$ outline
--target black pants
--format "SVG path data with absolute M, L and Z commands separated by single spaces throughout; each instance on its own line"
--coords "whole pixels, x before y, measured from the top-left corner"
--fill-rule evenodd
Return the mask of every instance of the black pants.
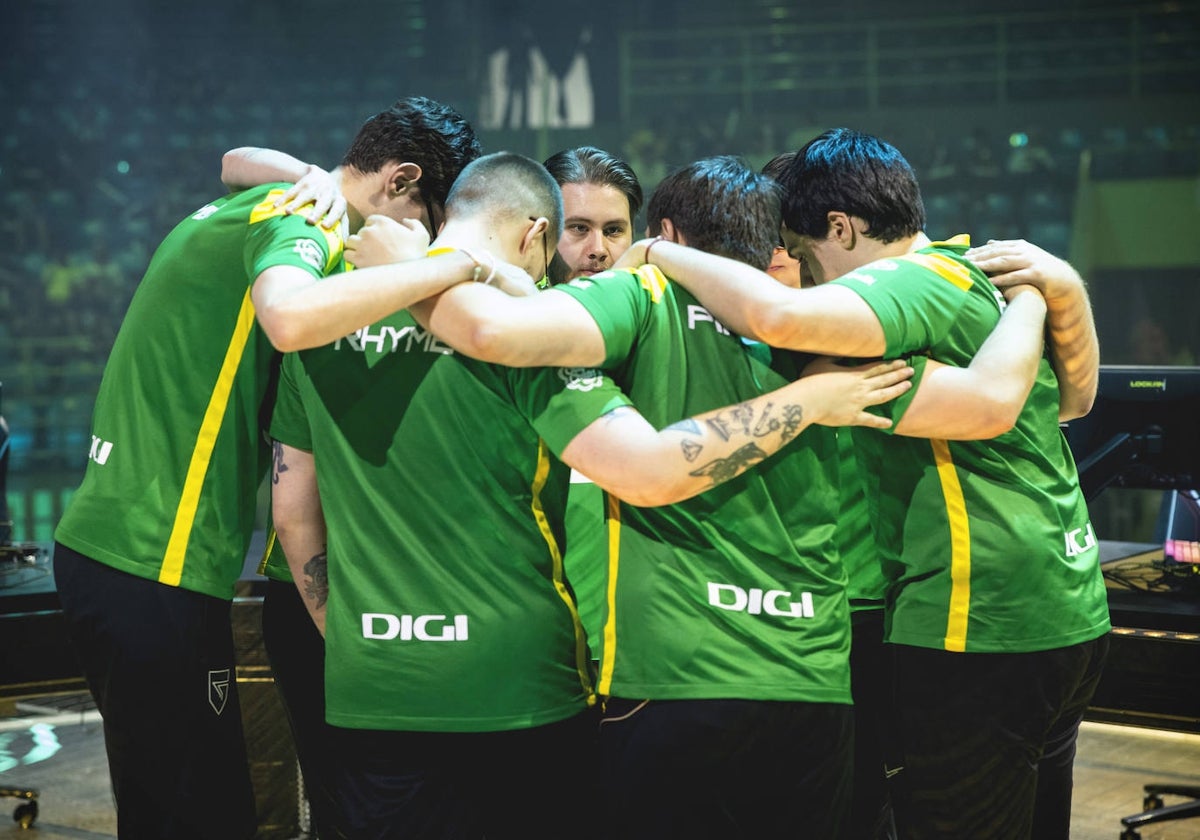
M 640 701 L 609 698 L 599 730 L 603 777 L 602 835 L 617 840 L 660 840 L 664 838 L 730 840 L 784 837 L 841 838 L 850 797 L 852 749 L 852 708 L 848 705 L 726 699 L 703 700 Z
M 596 718 L 591 710 L 563 721 L 529 729 L 495 732 L 459 733 L 334 729 L 337 733 L 337 793 L 347 821 L 349 836 L 357 840 L 403 840 L 407 838 L 436 838 L 440 840 L 552 840 L 593 837 L 597 819 L 603 819 L 607 807 L 594 787 Z
M 309 803 L 312 826 L 318 838 L 329 840 L 345 836 L 339 805 L 332 786 L 331 728 L 325 721 L 324 672 L 324 643 L 294 583 L 268 580 L 263 604 L 262 625 L 264 645 L 277 689 L 288 717 Z
M 1079 724 L 1099 681 L 1109 641 L 1107 636 L 1061 649 L 1030 653 L 956 653 L 899 645 L 893 647 L 896 670 L 896 729 L 899 768 L 891 780 L 897 826 L 902 838 L 962 838 L 1008 840 L 1027 838 L 1066 840 L 1069 836 L 1073 766 Z
M 123 840 L 223 840 L 252 837 L 256 829 L 255 800 L 249 772 L 236 681 L 230 602 L 123 573 L 56 543 L 53 562 L 56 585 L 69 632 L 87 683 L 103 718 L 106 748 L 117 811 L 119 837 Z
M 856 610 L 852 614 L 852 640 L 850 660 L 854 709 L 854 762 L 853 793 L 847 837 L 851 840 L 887 840 L 896 836 L 885 771 L 883 736 L 889 725 L 888 716 L 892 695 L 892 678 L 891 647 L 884 644 L 884 614 L 882 608 Z

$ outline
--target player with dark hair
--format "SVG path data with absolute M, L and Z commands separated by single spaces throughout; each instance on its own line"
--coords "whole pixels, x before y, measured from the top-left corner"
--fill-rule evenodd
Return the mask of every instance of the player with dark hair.
M 1072 760 L 1079 722 L 1100 677 L 1110 627 L 1094 532 L 1059 422 L 1087 412 L 1095 393 L 1098 351 L 1084 283 L 1069 265 L 1025 243 L 995 243 L 969 251 L 966 242 L 930 242 L 923 232 L 924 215 L 915 175 L 897 150 L 880 139 L 847 129 L 834 129 L 804 145 L 783 174 L 783 240 L 820 285 L 812 289 L 787 289 L 740 264 L 670 245 L 653 246 L 653 259 L 735 329 L 779 347 L 863 357 L 901 357 L 918 352 L 955 365 L 976 357 L 1004 311 L 1004 298 L 983 271 L 1009 290 L 1033 282 L 1045 296 L 1051 347 L 1013 423 L 997 422 L 986 440 L 955 440 L 956 434 L 925 435 L 919 404 L 923 391 L 954 368 L 934 370 L 914 359 L 920 382 L 886 412 L 895 422 L 890 435 L 854 435 L 887 583 L 886 632 L 894 665 L 891 777 L 898 828 L 905 837 L 986 838 L 1065 837 L 1069 834 Z M 995 384 L 984 379 L 978 388 L 964 388 L 947 427 L 1000 415 Z
M 598 691 L 607 698 L 601 734 L 605 834 L 614 838 L 770 836 L 796 830 L 796 813 L 813 836 L 837 836 L 848 802 L 850 731 L 848 655 L 849 617 L 833 536 L 838 505 L 835 442 L 828 430 L 809 428 L 794 445 L 760 468 L 747 470 L 726 484 L 682 503 L 617 482 L 607 484 L 609 548 Z M 472 356 L 506 364 L 603 366 L 656 426 L 730 400 L 748 399 L 797 376 L 796 360 L 732 333 L 685 291 L 651 267 L 599 273 L 527 298 L 511 298 L 478 284 L 452 288 L 420 316 L 441 339 Z M 685 220 L 651 214 L 650 225 L 664 237 L 653 242 L 705 242 L 766 267 L 779 226 L 777 185 L 730 157 L 700 160 L 663 181 L 650 204 Z M 1001 356 L 1032 373 L 1040 349 L 1042 308 L 1036 295 L 1023 295 L 982 360 Z M 729 436 L 766 434 L 787 418 L 748 407 L 715 424 Z M 738 226 L 747 244 L 722 235 L 720 229 L 740 217 L 757 221 Z M 925 394 L 931 416 L 938 414 L 936 385 Z M 998 370 L 995 387 L 1021 392 Z
M 272 432 L 279 441 L 272 501 L 281 540 L 316 624 L 325 628 L 327 714 L 336 744 L 333 771 L 346 837 L 404 836 L 546 838 L 587 834 L 596 793 L 588 778 L 594 770 L 591 674 L 576 604 L 561 564 L 568 464 L 637 504 L 676 502 L 739 476 L 815 422 L 865 422 L 861 406 L 903 392 L 906 370 L 893 364 L 862 372 L 835 369 L 788 384 L 713 329 L 700 341 L 737 357 L 738 378 L 765 383 L 736 406 L 717 407 L 713 393 L 688 404 L 675 398 L 672 412 L 703 406 L 700 415 L 657 432 L 602 373 L 592 369 L 526 370 L 489 365 L 451 352 L 435 333 L 420 329 L 410 313 L 397 313 L 331 345 L 286 357 Z M 480 289 L 508 265 L 539 276 L 562 228 L 558 188 L 541 165 L 517 155 L 499 152 L 465 168 L 446 203 L 446 220 L 428 258 L 453 248 L 478 261 Z M 351 257 L 358 264 L 375 264 L 369 250 L 397 225 L 380 220 L 365 228 Z M 385 267 L 397 275 L 419 268 L 420 260 Z M 768 382 L 785 387 L 763 394 Z
M 236 687 L 230 604 L 253 530 L 258 486 L 265 475 L 270 451 L 262 429 L 278 351 L 321 345 L 472 274 L 475 264 L 460 253 L 444 257 L 438 277 L 408 276 L 402 284 L 366 270 L 321 283 L 341 268 L 344 237 L 375 212 L 402 221 L 412 250 L 422 254 L 428 238 L 421 224 L 434 214 L 446 184 L 480 150 L 468 124 L 450 108 L 422 97 L 399 101 L 363 125 L 373 148 L 352 153 L 336 175 L 350 209 L 346 225 L 322 232 L 274 207 L 285 186 L 268 185 L 214 200 L 186 217 L 161 243 L 129 307 L 104 372 L 94 412 L 88 468 L 55 531 L 54 573 L 72 641 L 102 716 L 121 837 L 249 838 L 257 827 Z

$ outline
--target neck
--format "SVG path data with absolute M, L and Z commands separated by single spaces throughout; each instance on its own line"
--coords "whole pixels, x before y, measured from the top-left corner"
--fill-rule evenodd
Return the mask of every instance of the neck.
M 499 235 L 501 231 L 499 226 L 486 223 L 481 219 L 447 219 L 436 239 L 431 243 L 430 248 L 455 248 L 482 249 L 505 261 L 512 261 L 513 255 L 509 254 Z
M 366 215 L 361 208 L 369 207 L 369 202 L 364 194 L 362 178 L 355 178 L 353 173 L 340 166 L 332 170 L 330 174 L 338 185 L 347 203 L 347 217 L 350 234 L 356 233 L 363 226 Z
M 904 253 L 910 253 L 923 248 L 927 247 L 932 244 L 931 239 L 922 231 L 905 241 L 909 243 Z
M 862 255 L 865 259 L 862 264 L 885 258 L 902 256 L 928 246 L 931 240 L 921 231 L 917 234 L 887 243 L 881 243 L 876 240 L 865 239 L 866 249 Z

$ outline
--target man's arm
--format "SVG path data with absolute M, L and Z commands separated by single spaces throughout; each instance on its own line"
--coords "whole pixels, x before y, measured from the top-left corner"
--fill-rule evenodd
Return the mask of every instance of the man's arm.
M 330 173 L 315 165 L 306 163 L 284 152 L 258 147 L 240 147 L 227 151 L 222 158 L 221 180 L 232 191 L 268 183 L 283 182 L 294 184 L 275 203 L 275 207 L 282 207 L 289 213 L 298 213 L 308 204 L 312 207 L 303 215 L 311 222 L 332 230 L 345 214 L 347 205 L 338 185 Z
M 326 554 L 326 528 L 316 480 L 313 454 L 274 441 L 271 485 L 272 521 L 297 587 L 305 604 L 319 631 L 324 635 L 328 584 Z
M 640 264 L 645 258 L 647 244 L 653 241 L 652 260 L 670 279 L 689 291 L 723 324 L 740 335 L 778 347 L 827 355 L 870 358 L 881 356 L 885 349 L 885 336 L 877 317 L 861 297 L 845 287 L 827 285 L 802 289 L 784 286 L 765 273 L 735 260 L 707 253 L 666 240 L 642 240 L 631 247 L 618 263 L 618 268 Z
M 474 277 L 477 264 L 471 254 L 457 250 L 438 256 L 356 270 L 319 281 L 302 269 L 294 266 L 278 265 L 266 269 L 255 279 L 251 293 L 257 319 L 273 345 L 284 353 L 330 343 L 399 310 L 406 309 L 414 303 Z M 417 237 L 428 237 L 419 221 L 405 220 Z
M 965 253 L 1000 288 L 1021 284 L 1033 285 L 1046 299 L 1048 335 L 1052 362 L 1059 381 L 1060 401 L 1060 420 L 1068 420 L 1083 416 L 1090 411 L 1097 393 L 1100 353 L 1091 304 L 1083 279 L 1068 263 L 1023 240 L 992 241 Z
M 570 295 L 551 289 L 527 297 L 514 297 L 484 284 L 460 284 L 440 295 L 432 305 L 415 307 L 412 313 L 423 325 L 456 350 L 474 358 L 511 367 L 598 367 L 606 360 L 605 342 L 599 327 L 585 307 Z
M 735 477 L 776 452 L 812 423 L 827 425 L 860 425 L 886 429 L 891 421 L 863 411 L 865 407 L 896 398 L 911 387 L 912 368 L 898 361 L 870 363 L 851 368 L 825 362 L 809 366 L 803 377 L 772 392 L 738 404 L 697 415 L 657 431 L 631 406 L 617 408 L 586 426 L 563 450 L 561 459 L 607 491 L 634 506 L 656 506 L 683 501 Z
M 907 409 L 895 427 L 895 433 L 906 436 L 955 440 L 991 439 L 1010 430 L 1015 424 L 1035 381 L 1043 352 L 1046 303 L 1036 290 L 1026 287 L 1012 287 L 1007 293 L 1012 297 L 997 325 L 966 368 L 949 366 L 930 360 Z
M 469 278 L 489 278 L 488 282 L 448 284 L 445 293 L 407 307 L 420 324 L 457 351 L 477 359 L 513 367 L 548 366 L 598 366 L 605 358 L 604 340 L 597 325 L 583 305 L 564 293 L 539 292 L 525 270 L 498 259 L 490 252 L 471 248 L 468 255 L 479 260 L 480 273 Z M 396 265 L 407 258 L 402 241 L 405 232 L 396 221 L 373 215 L 360 231 L 347 242 L 346 257 L 360 268 L 349 276 L 370 272 L 416 275 L 419 265 L 441 259 L 441 255 Z

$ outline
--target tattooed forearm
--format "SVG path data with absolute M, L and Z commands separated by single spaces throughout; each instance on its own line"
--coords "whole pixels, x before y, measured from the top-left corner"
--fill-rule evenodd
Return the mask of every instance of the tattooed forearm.
M 272 484 L 278 484 L 280 474 L 288 470 L 288 466 L 284 463 L 283 456 L 283 445 L 278 441 L 272 441 L 273 459 L 273 464 L 271 476 Z
M 681 450 L 687 462 L 694 462 L 703 449 L 703 446 L 691 440 L 686 440 L 681 443 Z
M 327 552 L 321 552 L 310 559 L 304 566 L 305 579 L 304 588 L 305 597 L 309 600 L 314 601 L 317 609 L 325 607 L 328 595 Z
M 738 475 L 751 466 L 763 460 L 767 457 L 766 453 L 753 443 L 748 443 L 737 450 L 727 458 L 719 459 L 704 465 L 689 474 L 698 477 L 707 477 L 712 481 L 714 486 Z

